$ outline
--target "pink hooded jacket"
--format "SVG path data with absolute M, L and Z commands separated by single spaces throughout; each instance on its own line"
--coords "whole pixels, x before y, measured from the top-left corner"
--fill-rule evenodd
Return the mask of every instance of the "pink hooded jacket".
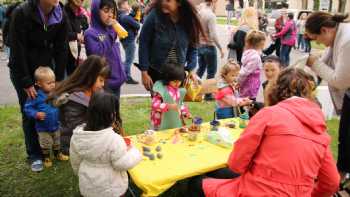
M 276 37 L 280 37 L 281 38 L 281 42 L 283 45 L 294 46 L 296 41 L 297 34 L 297 30 L 295 22 L 292 20 L 288 20 L 283 27 L 282 30 L 275 35 Z
M 246 197 L 282 197 L 286 196 L 293 197 L 328 197 L 338 190 L 340 178 L 330 150 L 330 136 L 327 134 L 325 121 L 321 110 L 318 105 L 306 99 L 298 97 L 293 97 L 279 103 L 274 106 L 265 108 L 256 114 L 251 120 L 241 137 L 236 141 L 234 151 L 232 152 L 228 161 L 229 168 L 233 171 L 241 174 L 241 176 L 235 179 L 205 179 L 203 182 L 203 189 L 207 197 L 231 197 L 235 196 Z

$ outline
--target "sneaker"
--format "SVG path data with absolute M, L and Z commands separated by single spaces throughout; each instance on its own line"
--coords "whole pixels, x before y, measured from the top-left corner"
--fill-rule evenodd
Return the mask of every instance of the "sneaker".
M 62 154 L 64 153 L 59 153 L 56 157 L 57 160 L 62 161 L 68 161 L 69 160 L 69 156 Z
M 43 170 L 43 164 L 42 160 L 36 160 L 32 162 L 31 165 L 31 170 L 34 172 L 39 172 Z
M 139 82 L 134 80 L 135 79 L 129 78 L 126 82 L 126 84 L 136 85 L 140 83 Z
M 52 162 L 50 158 L 45 158 L 44 161 L 44 166 L 47 168 L 52 167 Z

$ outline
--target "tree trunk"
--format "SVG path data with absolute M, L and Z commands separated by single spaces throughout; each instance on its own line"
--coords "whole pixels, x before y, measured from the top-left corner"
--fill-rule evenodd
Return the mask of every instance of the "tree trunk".
M 302 9 L 308 9 L 308 0 L 302 0 Z
M 319 7 L 320 1 L 321 0 L 314 0 L 314 3 L 313 10 L 318 11 L 320 6 Z
M 329 0 L 329 7 L 328 11 L 331 12 L 332 12 L 333 2 L 333 0 Z
M 346 0 L 339 0 L 338 12 L 343 13 L 345 12 Z

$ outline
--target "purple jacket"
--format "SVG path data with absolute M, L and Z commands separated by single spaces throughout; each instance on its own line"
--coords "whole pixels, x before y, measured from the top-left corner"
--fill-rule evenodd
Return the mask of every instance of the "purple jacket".
M 108 81 L 108 84 L 111 89 L 118 89 L 126 80 L 126 74 L 124 68 L 122 64 L 120 52 L 120 44 L 117 40 L 117 35 L 111 26 L 105 26 L 101 21 L 99 16 L 99 12 L 100 0 L 93 0 L 91 8 L 92 17 L 92 23 L 90 28 L 85 31 L 84 37 L 87 55 L 98 55 L 106 58 L 111 70 L 111 75 Z
M 297 30 L 295 22 L 292 20 L 288 20 L 285 24 L 280 32 L 276 34 L 276 37 L 281 37 L 281 42 L 283 45 L 294 46 L 296 41 L 296 38 Z

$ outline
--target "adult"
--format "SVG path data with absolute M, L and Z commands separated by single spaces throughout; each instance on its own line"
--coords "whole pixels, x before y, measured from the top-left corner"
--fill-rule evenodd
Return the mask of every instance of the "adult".
M 245 38 L 248 32 L 252 30 L 258 30 L 258 14 L 256 9 L 252 7 L 247 7 L 249 8 L 244 9 L 240 20 L 240 24 L 235 34 L 234 35 L 233 41 L 229 45 L 228 43 L 228 48 L 232 50 L 236 50 L 237 58 L 237 60 L 240 64 L 243 53 L 245 45 Z
M 296 25 L 297 27 L 297 48 L 302 51 L 304 50 L 306 52 L 305 40 L 304 38 L 305 28 L 305 24 L 307 16 L 307 13 L 304 13 L 300 14 Z
M 282 44 L 281 48 L 280 57 L 282 62 L 282 66 L 286 67 L 289 65 L 290 61 L 290 53 L 293 46 L 295 45 L 296 41 L 296 36 L 297 30 L 296 25 L 294 21 L 294 14 L 292 13 L 288 13 L 288 19 L 283 27 L 281 31 L 273 35 L 273 37 L 277 37 L 281 38 L 281 44 Z
M 254 116 L 250 121 L 247 127 L 240 137 L 235 143 L 234 148 L 229 158 L 228 163 L 229 169 L 242 175 L 234 179 L 216 179 L 208 178 L 204 179 L 197 189 L 198 196 L 216 197 L 237 196 L 303 196 L 328 197 L 338 190 L 339 176 L 330 148 L 331 138 L 327 132 L 327 128 L 323 114 L 319 106 L 315 101 L 312 94 L 314 86 L 309 80 L 310 76 L 303 71 L 295 68 L 283 70 L 279 76 L 276 83 L 271 87 L 268 98 L 270 107 L 265 107 Z
M 67 69 L 67 75 L 69 75 L 73 73 L 75 69 L 79 64 L 79 58 L 81 50 L 82 44 L 84 43 L 84 39 L 83 32 L 84 31 L 89 27 L 88 20 L 87 16 L 84 15 L 82 10 L 82 6 L 83 0 L 68 0 L 64 8 L 65 11 L 69 20 L 68 27 L 68 40 L 72 47 L 76 47 L 77 47 L 78 51 L 77 57 L 74 57 L 73 52 L 74 52 L 73 48 L 71 50 L 68 54 L 67 66 L 66 71 Z
M 32 171 L 42 171 L 42 156 L 37 134 L 35 128 L 35 121 L 25 116 L 23 112 L 23 108 L 25 103 L 28 98 L 35 98 L 37 94 L 34 84 L 34 72 L 37 67 L 42 66 L 47 66 L 52 68 L 55 73 L 57 82 L 63 80 L 65 73 L 65 68 L 68 50 L 66 46 L 67 38 L 67 19 L 62 7 L 57 0 L 28 0 L 20 5 L 12 15 L 9 36 L 9 43 L 11 51 L 9 62 L 10 74 L 11 80 L 16 90 L 22 114 L 22 120 L 27 154 L 32 164 Z
M 339 138 L 337 166 L 343 178 L 345 174 L 350 172 L 350 120 L 349 122 L 350 114 L 350 75 L 349 77 L 350 69 L 350 58 L 349 54 L 350 48 L 350 24 L 345 21 L 348 15 L 334 15 L 324 12 L 315 12 L 308 17 L 305 25 L 307 37 L 312 40 L 324 44 L 327 48 L 322 58 L 320 59 L 313 55 L 310 55 L 308 59 L 307 64 L 314 72 L 324 80 L 328 82 L 330 93 L 337 113 L 340 114 Z
M 216 46 L 220 50 L 221 58 L 225 57 L 224 56 L 223 48 L 221 46 L 216 30 L 216 16 L 213 11 L 213 7 L 214 3 L 212 0 L 206 0 L 200 7 L 199 14 L 203 29 L 205 34 L 200 34 L 200 37 L 198 51 L 198 67 L 197 74 L 201 79 L 207 69 L 207 79 L 211 79 L 215 77 L 217 70 L 217 66 L 218 60 Z M 211 94 L 206 94 L 205 97 L 206 100 L 212 100 L 214 99 Z
M 226 4 L 227 20 L 227 25 L 230 25 L 231 23 L 231 21 L 234 16 L 234 0 L 226 0 L 229 2 Z
M 138 82 L 133 79 L 131 75 L 131 67 L 133 63 L 135 57 L 136 47 L 136 40 L 138 33 L 139 28 L 140 30 L 140 22 L 130 15 L 130 11 L 131 9 L 129 5 L 128 0 L 119 0 L 118 2 L 118 6 L 120 13 L 119 12 L 119 17 L 118 19 L 120 23 L 128 33 L 127 37 L 121 40 L 121 42 L 125 52 L 125 59 L 124 63 L 125 69 L 127 75 L 127 79 L 126 83 L 129 84 L 138 84 Z
M 287 20 L 287 12 L 288 4 L 283 3 L 280 12 L 280 17 L 276 19 L 274 26 L 275 28 L 275 33 L 277 33 L 281 31 L 284 25 Z M 278 38 L 274 38 L 273 42 L 268 48 L 264 50 L 264 54 L 267 55 L 271 55 L 275 50 L 276 55 L 279 57 L 280 57 L 281 45 L 281 39 L 277 37 Z
M 199 33 L 203 32 L 200 21 L 197 15 L 197 12 L 193 5 L 187 0 L 155 0 L 151 4 L 152 7 L 150 13 L 147 15 L 140 34 L 139 53 L 139 69 L 141 70 L 142 82 L 144 86 L 147 90 L 151 90 L 154 82 L 163 79 L 162 70 L 164 65 L 168 62 L 177 63 L 184 66 L 187 71 L 191 71 L 195 68 L 197 61 L 196 54 L 197 50 L 195 48 L 199 41 Z

